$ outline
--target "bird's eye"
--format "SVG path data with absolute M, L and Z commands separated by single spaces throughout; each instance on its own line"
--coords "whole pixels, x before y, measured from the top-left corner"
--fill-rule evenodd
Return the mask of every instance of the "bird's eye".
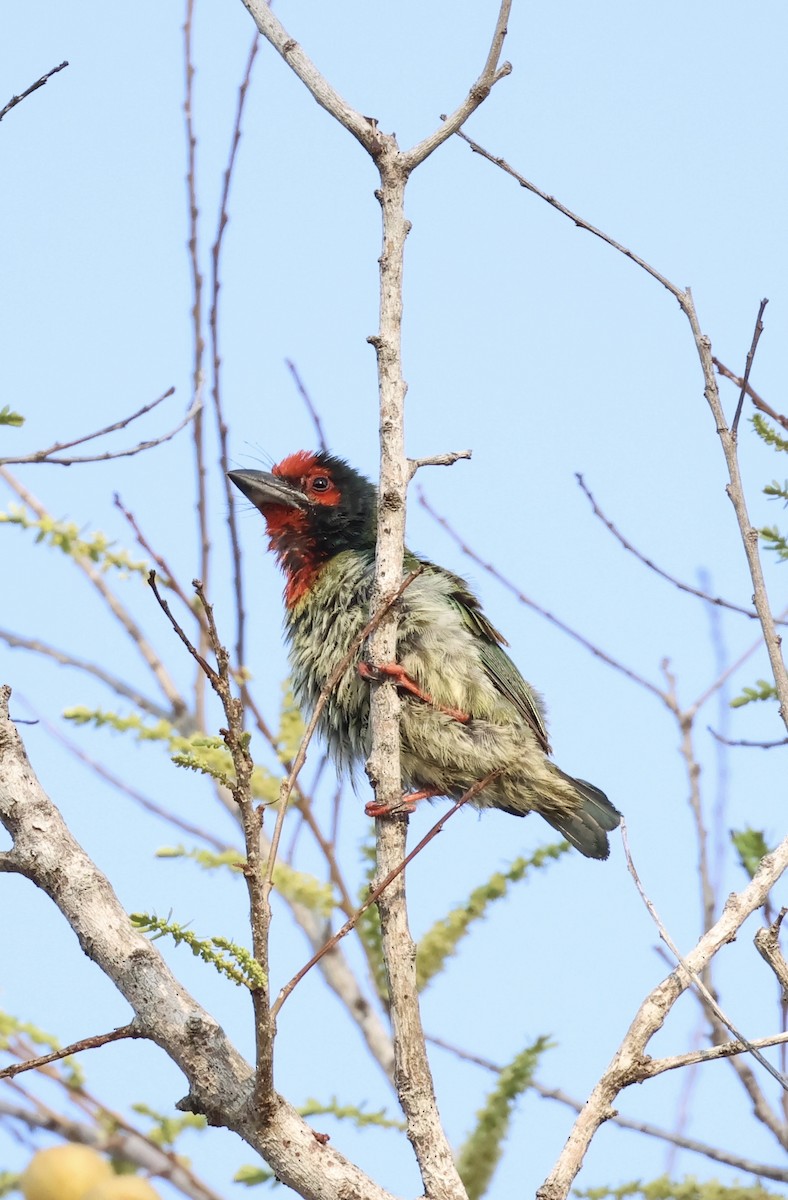
M 317 476 L 311 480 L 311 486 L 312 490 L 320 492 L 325 492 L 329 487 L 330 480 L 325 476 Z

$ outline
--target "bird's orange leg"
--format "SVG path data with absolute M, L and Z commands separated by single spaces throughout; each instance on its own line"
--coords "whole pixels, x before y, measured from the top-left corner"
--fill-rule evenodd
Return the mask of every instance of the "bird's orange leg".
M 412 679 L 400 664 L 394 662 L 382 664 L 376 667 L 363 660 L 358 663 L 358 671 L 363 680 L 379 682 L 385 676 L 393 681 L 398 689 L 405 691 L 462 724 L 468 724 L 471 719 L 470 715 L 459 709 L 439 704 Z
M 434 789 L 427 789 L 405 794 L 402 799 L 392 804 L 388 804 L 371 801 L 365 805 L 365 815 L 373 817 L 380 817 L 402 813 L 411 813 L 415 810 L 416 802 L 423 799 L 430 799 L 443 793 Z

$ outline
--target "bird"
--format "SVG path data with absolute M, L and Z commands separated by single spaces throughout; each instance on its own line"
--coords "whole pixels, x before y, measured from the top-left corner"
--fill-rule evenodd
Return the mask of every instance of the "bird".
M 377 679 L 392 679 L 401 698 L 400 738 L 403 797 L 396 810 L 411 812 L 416 799 L 442 796 L 456 801 L 488 775 L 494 776 L 469 800 L 478 809 L 494 808 L 519 817 L 535 811 L 587 858 L 604 859 L 609 856 L 608 834 L 618 826 L 622 816 L 599 788 L 565 773 L 552 761 L 542 698 L 520 673 L 504 648 L 508 644 L 488 619 L 468 584 L 460 576 L 406 550 L 402 576 L 417 572 L 399 598 L 396 662 L 373 668 L 360 644 L 323 707 L 317 726 L 340 773 L 351 773 L 370 753 L 370 687 Z M 233 470 L 228 478 L 265 518 L 270 547 L 284 573 L 285 628 L 295 700 L 308 719 L 330 678 L 369 623 L 374 578 L 377 529 L 377 490 L 370 481 L 341 458 L 327 452 L 301 451 L 288 455 L 270 471 Z M 366 806 L 367 815 L 384 816 L 393 809 L 373 801 Z

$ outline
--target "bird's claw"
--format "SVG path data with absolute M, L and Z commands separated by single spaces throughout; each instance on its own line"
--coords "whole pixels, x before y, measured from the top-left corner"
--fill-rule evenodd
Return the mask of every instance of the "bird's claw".
M 419 791 L 404 794 L 399 801 L 391 803 L 383 803 L 375 801 L 368 802 L 365 806 L 365 815 L 372 817 L 392 816 L 402 814 L 409 814 L 415 811 L 416 801 L 433 798 L 441 793 L 434 789 L 424 789 Z
M 400 664 L 392 662 L 375 665 L 366 660 L 361 660 L 358 665 L 358 672 L 363 680 L 379 683 L 385 678 L 390 679 L 396 687 L 406 692 L 462 724 L 468 724 L 471 719 L 470 715 L 459 709 L 439 704 L 412 679 Z

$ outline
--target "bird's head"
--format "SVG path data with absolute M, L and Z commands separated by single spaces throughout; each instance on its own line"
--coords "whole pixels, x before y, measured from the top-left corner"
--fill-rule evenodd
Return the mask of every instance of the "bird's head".
M 290 455 L 268 472 L 247 470 L 229 472 L 229 478 L 265 517 L 270 544 L 287 576 L 285 596 L 288 606 L 295 604 L 309 589 L 316 574 L 325 563 L 342 551 L 374 549 L 376 538 L 376 491 L 373 485 L 341 459 L 324 452 L 299 451 Z

